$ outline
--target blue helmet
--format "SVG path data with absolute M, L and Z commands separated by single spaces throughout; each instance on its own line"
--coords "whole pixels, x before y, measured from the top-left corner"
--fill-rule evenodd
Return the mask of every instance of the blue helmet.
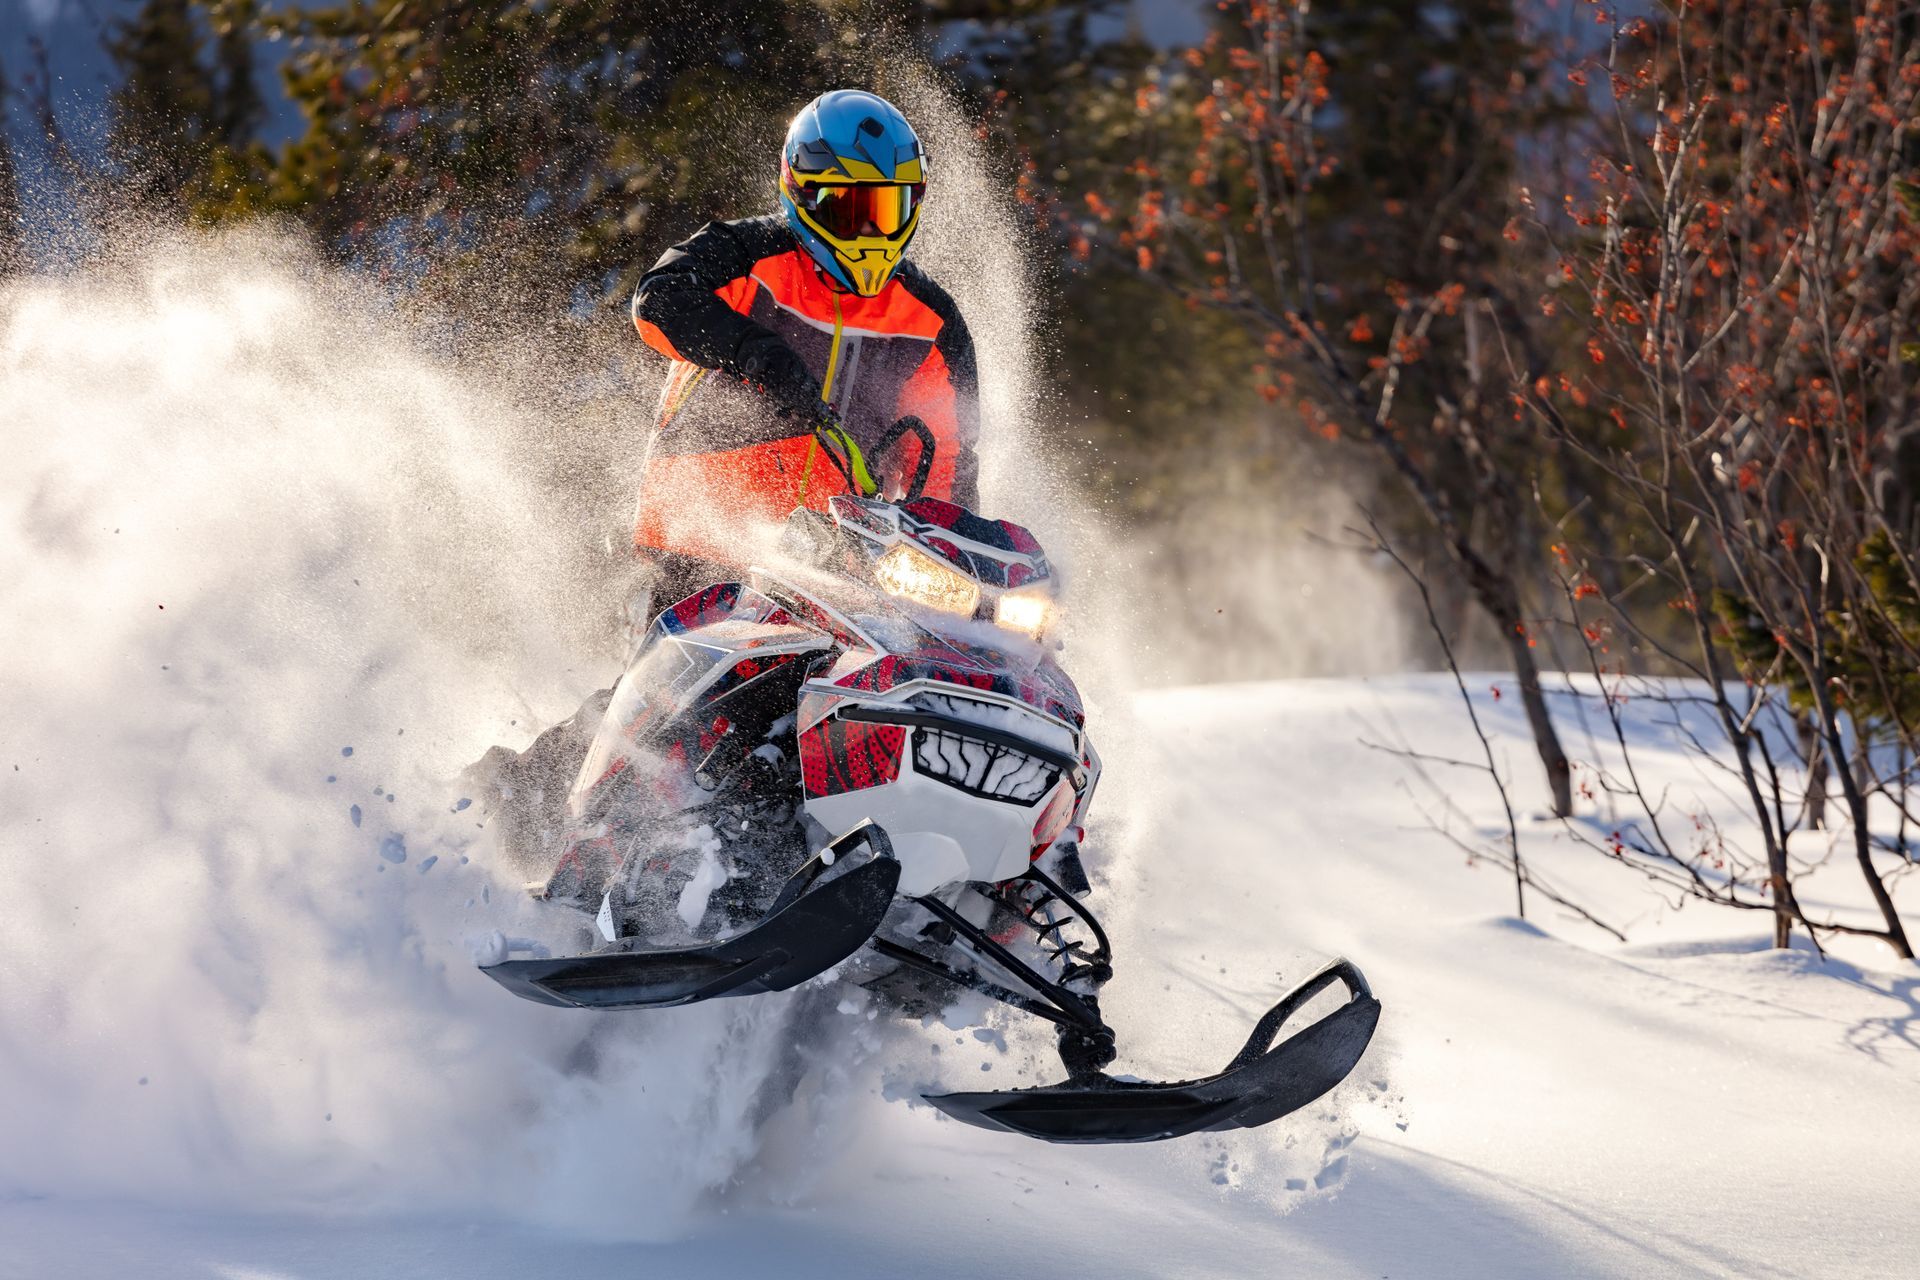
M 798 113 L 790 125 L 783 148 L 779 187 L 782 209 L 793 234 L 832 282 L 842 289 L 863 296 L 875 296 L 892 276 L 915 232 L 926 182 L 926 158 L 920 139 L 898 109 L 877 95 L 857 90 L 833 90 L 817 98 Z

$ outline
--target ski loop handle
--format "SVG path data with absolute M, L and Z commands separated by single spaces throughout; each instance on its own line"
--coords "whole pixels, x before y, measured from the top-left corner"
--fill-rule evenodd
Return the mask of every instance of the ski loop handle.
M 1350 1000 L 1371 997 L 1371 991 L 1364 977 L 1351 961 L 1342 958 L 1331 962 L 1281 999 L 1259 1020 L 1245 1045 L 1225 1069 L 1230 1072 L 1253 1063 L 1269 1052 L 1286 1021 L 1315 996 L 1337 981 L 1347 988 Z
M 811 889 L 823 873 L 854 847 L 864 844 L 871 852 L 871 860 L 897 858 L 886 830 L 868 818 L 832 840 L 791 874 L 765 915 L 770 917 Z

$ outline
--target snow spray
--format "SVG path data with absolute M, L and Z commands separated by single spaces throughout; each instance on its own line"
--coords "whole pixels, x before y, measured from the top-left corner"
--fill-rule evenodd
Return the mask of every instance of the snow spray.
M 439 356 L 382 296 L 264 233 L 172 240 L 62 278 L 16 280 L 0 302 L 0 789 L 0 1192 L 96 1194 L 227 1205 L 497 1212 L 630 1234 L 671 1234 L 690 1205 L 751 1155 L 753 1088 L 778 1040 L 777 1011 L 738 1005 L 604 1024 L 510 999 L 472 968 L 472 940 L 523 926 L 519 883 L 493 860 L 459 771 L 496 741 L 519 745 L 605 679 L 603 589 L 584 520 L 542 482 L 565 431 L 535 405 L 564 398 Z

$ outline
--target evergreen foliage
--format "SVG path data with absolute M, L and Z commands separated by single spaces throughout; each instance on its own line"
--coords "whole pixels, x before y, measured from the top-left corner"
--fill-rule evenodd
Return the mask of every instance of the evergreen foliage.
M 117 169 L 117 203 L 140 209 L 201 213 L 234 207 L 233 187 L 266 162 L 254 139 L 266 113 L 255 75 L 253 42 L 259 37 L 257 0 L 145 0 L 132 16 L 109 24 L 104 45 L 121 78 L 111 95 L 110 150 Z
M 514 0 L 353 0 L 345 4 L 290 7 L 258 16 L 259 28 L 293 41 L 285 86 L 305 119 L 301 135 L 201 212 L 219 218 L 276 209 L 297 214 L 343 257 L 416 271 L 479 268 L 489 281 L 561 300 L 591 301 L 624 293 L 643 262 L 708 218 L 764 211 L 778 142 L 791 111 L 822 90 L 847 83 L 884 87 L 890 60 L 945 51 L 959 72 L 981 74 L 1028 44 L 1020 36 L 1111 3 L 948 0 L 943 3 L 811 3 L 806 0 L 588 0 L 557 6 Z
M 113 92 L 111 138 L 115 157 L 124 168 L 120 191 L 133 204 L 144 207 L 177 205 L 207 164 L 214 135 L 215 96 L 211 77 L 202 62 L 204 40 L 189 0 L 145 0 L 134 15 L 111 25 L 105 45 L 122 79 Z
M 1858 730 L 1870 737 L 1893 734 L 1898 726 L 1920 725 L 1920 594 L 1892 539 L 1884 530 L 1869 535 L 1852 557 L 1865 597 L 1826 611 L 1817 635 L 1831 692 Z M 1804 715 L 1813 711 L 1817 702 L 1804 665 L 1790 660 L 1782 634 L 1770 627 L 1750 598 L 1723 587 L 1714 592 L 1713 609 L 1725 628 L 1725 639 L 1749 682 L 1784 685 L 1793 708 Z
M 254 44 L 257 37 L 258 0 L 210 0 L 206 7 L 214 38 L 213 63 L 217 76 L 210 123 L 212 135 L 222 147 L 232 150 L 245 149 L 252 141 L 266 116 L 266 107 L 256 79 Z
M 0 65 L 0 279 L 17 270 L 23 260 L 23 229 L 18 175 L 13 147 L 11 124 L 13 92 L 6 76 L 4 67 Z
M 1039 291 L 1063 406 L 1100 446 L 1092 475 L 1149 519 L 1204 488 L 1213 467 L 1283 486 L 1296 470 L 1336 471 L 1418 561 L 1444 565 L 1453 543 L 1513 578 L 1516 598 L 1468 651 L 1477 662 L 1556 606 L 1563 544 L 1578 545 L 1585 591 L 1625 600 L 1645 538 L 1589 456 L 1635 436 L 1621 359 L 1599 362 L 1595 320 L 1563 266 L 1606 233 L 1576 213 L 1602 179 L 1569 159 L 1599 153 L 1620 130 L 1599 93 L 1596 34 L 1557 44 L 1547 17 L 1506 0 L 1243 1 L 1207 8 L 1205 36 L 1190 47 L 1158 47 L 1130 26 L 1121 0 L 576 0 L 321 0 L 265 7 L 257 0 L 146 0 L 108 30 L 116 184 L 131 202 L 213 221 L 276 213 L 297 218 L 338 258 L 478 297 L 495 288 L 556 314 L 622 297 L 637 271 L 699 222 L 767 208 L 776 139 L 795 105 L 834 84 L 880 89 L 907 60 L 934 64 L 972 105 L 1056 255 Z M 1913 544 L 1920 433 L 1893 420 L 1897 397 L 1863 400 L 1884 438 L 1874 484 L 1896 548 Z M 1613 660 L 1653 667 L 1687 617 L 1650 593 Z M 283 40 L 282 91 L 301 116 L 292 139 L 266 148 L 256 48 Z M 1715 94 L 1749 115 L 1790 94 L 1780 73 L 1744 83 L 1731 63 L 1716 71 Z M 1752 7 L 1721 0 L 1689 10 L 1689 39 L 1739 33 Z M 1469 633 L 1470 573 L 1434 585 L 1449 631 Z M 1654 14 L 1620 29 L 1622 50 L 1678 47 Z M 1723 192 L 1746 154 L 1709 133 L 1719 188 Z M 1378 405 L 1385 428 L 1370 441 L 1354 409 Z M 7 157 L 0 154 L 0 202 L 15 200 Z M 1899 358 L 1920 361 L 1920 345 L 1893 332 Z M 1910 212 L 1920 190 L 1904 180 L 1893 189 Z

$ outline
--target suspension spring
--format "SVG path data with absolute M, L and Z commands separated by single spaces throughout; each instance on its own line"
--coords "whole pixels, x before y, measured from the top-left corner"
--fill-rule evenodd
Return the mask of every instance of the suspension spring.
M 1083 905 L 1036 868 L 1021 878 L 1002 887 L 1002 903 L 1025 921 L 1056 972 L 1055 982 L 1088 996 L 1112 977 L 1110 954 L 1104 934 Z M 1068 929 L 1087 930 L 1093 938 L 1067 936 Z

